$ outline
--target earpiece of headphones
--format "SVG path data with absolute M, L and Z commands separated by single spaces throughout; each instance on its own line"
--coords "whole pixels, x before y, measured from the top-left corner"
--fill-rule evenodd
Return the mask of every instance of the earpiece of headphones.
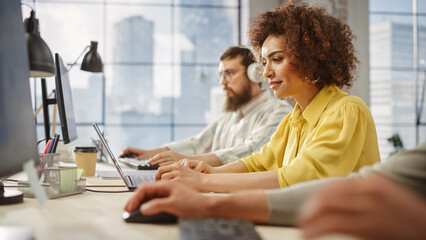
M 256 83 L 261 83 L 265 81 L 265 79 L 262 74 L 262 67 L 260 63 L 254 62 L 255 63 L 251 63 L 247 68 L 247 75 L 250 81 Z
M 263 66 L 259 63 L 255 61 L 256 62 L 251 63 L 247 68 L 247 75 L 250 81 L 254 83 L 260 83 L 265 82 L 265 79 L 262 74 L 263 68 Z M 246 47 L 250 52 L 253 56 L 257 56 L 256 55 L 255 52 L 250 48 Z M 256 57 L 253 58 L 254 61 Z

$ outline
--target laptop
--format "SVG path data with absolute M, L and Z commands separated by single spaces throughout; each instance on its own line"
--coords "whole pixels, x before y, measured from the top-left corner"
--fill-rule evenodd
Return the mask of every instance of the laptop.
M 120 176 L 130 191 L 134 191 L 140 184 L 155 181 L 155 175 L 156 171 L 152 170 L 140 171 L 138 171 L 133 174 L 126 175 L 122 170 L 119 164 L 117 159 L 112 152 L 101 131 L 96 123 L 92 123 L 93 126 L 107 152 L 114 164 Z

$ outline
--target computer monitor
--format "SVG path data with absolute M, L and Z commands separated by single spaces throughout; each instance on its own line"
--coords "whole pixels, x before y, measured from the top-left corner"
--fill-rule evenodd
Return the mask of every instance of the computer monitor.
M 27 46 L 25 36 L 24 26 L 22 20 L 21 5 L 20 1 L 6 0 L 8 1 L 0 1 L 0 177 L 3 178 L 23 170 L 23 164 L 32 159 L 39 165 L 37 146 L 35 123 L 34 115 L 32 107 L 29 80 L 29 66 Z M 21 194 L 17 191 L 4 190 L 2 182 L 0 180 L 0 204 L 4 204 L 22 202 L 23 198 Z
M 63 140 L 65 144 L 77 139 L 77 134 L 72 96 L 71 88 L 69 79 L 69 75 L 67 67 L 64 64 L 62 59 L 58 53 L 55 54 L 56 70 L 56 96 L 61 126 Z

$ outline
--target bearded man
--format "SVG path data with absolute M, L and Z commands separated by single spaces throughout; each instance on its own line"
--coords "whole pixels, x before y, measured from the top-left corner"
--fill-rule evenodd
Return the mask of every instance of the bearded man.
M 205 161 L 212 166 L 218 166 L 229 163 L 247 156 L 258 150 L 269 141 L 270 136 L 274 133 L 279 123 L 293 109 L 286 101 L 277 99 L 266 89 L 262 89 L 262 78 L 258 71 L 255 57 L 249 48 L 238 46 L 231 46 L 220 57 L 218 79 L 226 94 L 226 98 L 223 105 L 223 112 L 220 116 L 197 135 L 184 140 L 168 143 L 161 147 L 147 150 L 129 147 L 124 150 L 120 157 L 135 155 L 139 159 L 149 159 L 149 165 L 167 165 L 183 159 L 195 159 Z

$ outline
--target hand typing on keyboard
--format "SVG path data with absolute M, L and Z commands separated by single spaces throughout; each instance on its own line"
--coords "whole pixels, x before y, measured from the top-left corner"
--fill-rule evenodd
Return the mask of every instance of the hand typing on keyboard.
M 127 165 L 133 168 L 137 168 L 139 170 L 157 170 L 159 167 L 159 165 L 154 165 L 148 164 L 148 160 L 144 159 L 140 159 L 130 158 L 125 157 L 123 158 L 121 157 L 117 160 L 120 160 L 118 161 L 124 163 Z
M 168 151 L 169 149 L 165 147 L 157 148 L 149 150 L 146 150 L 137 148 L 127 147 L 128 148 L 124 149 L 122 153 L 119 157 L 123 158 L 124 157 L 129 157 L 129 155 L 133 155 L 133 158 L 143 159 L 147 159 L 151 158 L 155 155 L 159 153 L 164 151 Z
M 131 153 L 129 153 L 127 154 L 119 156 L 122 158 L 136 158 L 139 156 L 137 154 Z
M 167 165 L 173 164 L 173 163 L 177 162 L 182 159 L 189 158 L 188 156 L 184 155 L 171 151 L 166 151 L 157 154 L 150 158 L 148 162 L 150 164 L 157 164 L 162 166 Z

